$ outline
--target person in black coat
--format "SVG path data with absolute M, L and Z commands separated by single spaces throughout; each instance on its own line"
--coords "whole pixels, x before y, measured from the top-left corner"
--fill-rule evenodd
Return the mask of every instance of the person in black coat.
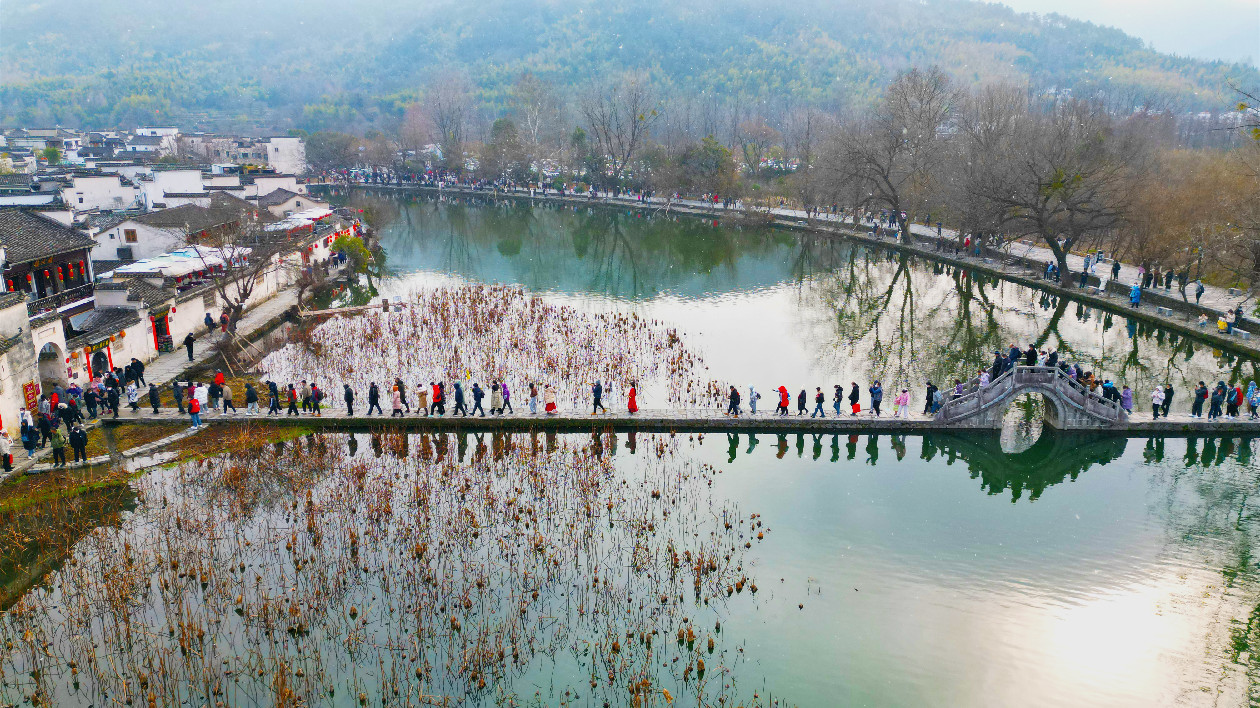
M 475 416 L 480 410 L 480 416 L 485 418 L 485 412 L 482 406 L 482 401 L 485 395 L 484 391 L 480 388 L 478 383 L 474 382 L 472 389 L 472 394 L 474 402 L 472 411 L 470 412 Z
M 797 408 L 798 410 L 797 415 L 804 415 L 807 411 L 807 392 L 803 388 L 797 396 Z
M 347 415 L 352 418 L 354 414 L 353 409 L 354 394 L 351 388 L 348 384 L 343 384 L 343 398 L 347 408 Z
M 370 416 L 374 408 L 379 414 L 383 415 L 383 411 L 380 406 L 379 402 L 380 394 L 378 386 L 375 382 L 371 382 L 368 393 L 368 408 L 367 415 Z
M 991 380 L 995 380 L 1005 371 L 1006 361 L 1001 352 L 995 351 L 995 356 L 992 366 L 991 364 L 990 374 Z
M 173 398 L 177 405 L 179 414 L 184 414 L 185 412 L 183 401 L 184 401 L 184 395 L 183 388 L 178 381 L 172 381 L 171 387 Z
M 144 372 L 145 368 L 143 363 L 136 358 L 132 358 L 131 365 L 133 379 L 137 382 L 137 385 L 148 385 L 144 378 Z
M 1162 415 L 1167 418 L 1173 397 L 1174 393 L 1174 390 L 1170 383 L 1165 385 L 1163 391 L 1164 395 L 1164 399 L 1161 405 Z
M 68 438 L 68 442 L 72 449 L 75 463 L 87 463 L 86 449 L 87 439 L 87 433 L 81 425 L 76 425 L 69 433 Z
M 183 344 L 187 351 L 188 361 L 193 361 L 194 354 L 193 350 L 195 338 L 190 331 L 183 340 Z
M 156 385 L 150 383 L 148 393 L 149 401 L 154 415 L 159 414 L 160 397 L 160 393 Z
M 1058 365 L 1058 354 L 1057 350 L 1051 352 L 1048 356 L 1046 361 L 1046 365 L 1050 367 L 1054 367 Z
M 926 384 L 926 396 L 925 394 L 926 401 L 924 410 L 924 414 L 931 414 L 933 403 L 935 399 L 935 395 L 937 388 L 932 382 L 928 381 Z
M 91 419 L 97 418 L 97 408 L 100 401 L 100 397 L 94 387 L 89 387 L 84 396 L 84 402 Z
M 118 387 L 116 386 L 108 388 L 107 400 L 112 413 L 112 417 L 116 419 L 118 415 L 120 403 L 120 396 Z
M 268 380 L 267 383 L 269 399 L 269 404 L 268 415 L 280 414 L 279 391 L 277 384 L 273 381 Z
M 1034 366 L 1036 365 L 1038 353 L 1034 346 L 1030 344 L 1024 355 L 1025 366 Z
M 453 416 L 461 413 L 466 417 L 468 413 L 466 406 L 463 389 L 460 382 L 454 382 L 454 394 L 455 408 L 453 412 Z
M 259 396 L 252 383 L 246 383 L 245 388 L 245 400 L 247 411 L 247 415 L 253 415 L 257 414 Z

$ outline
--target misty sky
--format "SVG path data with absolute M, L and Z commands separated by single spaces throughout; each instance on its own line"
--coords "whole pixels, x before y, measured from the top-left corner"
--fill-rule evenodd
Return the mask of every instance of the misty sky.
M 1113 26 L 1150 43 L 1156 50 L 1205 59 L 1248 61 L 1254 65 L 1260 65 L 1260 0 L 996 0 L 1021 12 L 1057 13 L 1098 24 Z

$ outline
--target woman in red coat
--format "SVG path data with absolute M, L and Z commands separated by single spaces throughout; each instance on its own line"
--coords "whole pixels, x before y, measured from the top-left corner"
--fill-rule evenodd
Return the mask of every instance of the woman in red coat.
M 631 415 L 637 413 L 638 409 L 636 397 L 637 396 L 636 383 L 632 381 L 628 396 L 628 410 Z
M 791 401 L 791 397 L 785 386 L 780 386 L 778 390 L 780 397 L 779 404 L 775 411 L 781 415 L 787 415 Z

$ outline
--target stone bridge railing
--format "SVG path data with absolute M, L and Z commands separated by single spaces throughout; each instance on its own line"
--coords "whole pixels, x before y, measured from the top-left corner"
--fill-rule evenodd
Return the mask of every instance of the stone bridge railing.
M 956 427 L 1000 428 L 1007 404 L 1021 393 L 1040 393 L 1047 400 L 1046 421 L 1052 427 L 1063 430 L 1085 430 L 1107 428 L 1127 421 L 1127 415 L 1117 401 L 1105 400 L 1068 376 L 1061 368 L 1041 366 L 1017 366 L 1008 370 L 984 387 L 980 387 L 978 377 L 965 384 L 963 395 L 946 401 L 936 415 L 936 421 Z

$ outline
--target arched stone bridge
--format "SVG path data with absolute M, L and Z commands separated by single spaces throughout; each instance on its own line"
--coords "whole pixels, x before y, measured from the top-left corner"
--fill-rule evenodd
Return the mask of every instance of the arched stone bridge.
M 965 385 L 963 396 L 947 400 L 936 414 L 936 421 L 955 428 L 1001 429 L 1007 405 L 1017 396 L 1024 393 L 1040 393 L 1046 401 L 1045 423 L 1058 430 L 1100 430 L 1126 423 L 1128 417 L 1117 401 L 1106 400 L 1070 378 L 1058 367 L 1015 366 L 981 389 L 978 379 L 973 379 Z

